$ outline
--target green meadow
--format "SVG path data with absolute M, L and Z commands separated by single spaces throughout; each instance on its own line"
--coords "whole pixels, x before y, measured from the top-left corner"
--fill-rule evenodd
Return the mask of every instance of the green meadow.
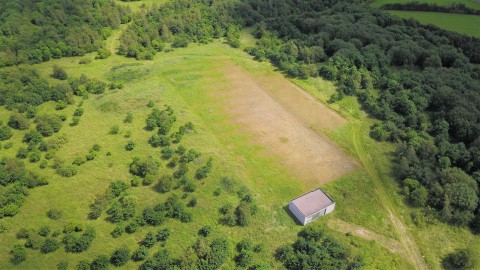
M 59 133 L 51 137 L 64 137 L 68 140 L 54 156 L 68 163 L 77 156 L 85 154 L 96 143 L 102 147 L 96 159 L 80 166 L 77 176 L 69 178 L 60 177 L 50 168 L 40 170 L 37 163 L 26 162 L 29 169 L 39 172 L 48 178 L 49 184 L 32 190 L 16 216 L 0 220 L 6 231 L 0 235 L 0 242 L 9 244 L 0 247 L 0 269 L 52 269 L 61 261 L 68 261 L 70 267 L 74 267 L 80 260 L 91 259 L 100 254 L 110 255 L 118 246 L 128 246 L 133 252 L 148 231 L 157 230 L 149 226 L 141 227 L 135 234 L 124 234 L 116 239 L 109 234 L 116 226 L 107 221 L 105 212 L 96 220 L 88 220 L 89 205 L 93 203 L 96 195 L 104 193 L 110 183 L 115 180 L 130 181 L 129 165 L 133 157 L 153 156 L 161 161 L 160 172 L 172 172 L 160 158 L 160 149 L 151 147 L 147 142 L 152 133 L 145 130 L 145 120 L 151 109 L 146 105 L 151 101 L 161 110 L 165 104 L 171 106 L 177 114 L 178 120 L 175 127 L 190 121 L 195 125 L 195 132 L 184 136 L 181 145 L 201 151 L 203 162 L 209 157 L 213 158 L 213 170 L 205 180 L 197 182 L 197 190 L 182 201 L 197 198 L 197 206 L 188 209 L 193 215 L 193 221 L 187 224 L 171 218 L 161 226 L 172 230 L 171 236 L 164 245 L 176 258 L 197 240 L 197 231 L 206 224 L 213 227 L 213 236 L 223 237 L 234 243 L 246 238 L 265 245 L 265 250 L 254 259 L 266 261 L 275 268 L 279 266 L 272 256 L 276 248 L 293 240 L 296 234 L 302 227 L 297 225 L 285 208 L 289 200 L 315 187 L 304 185 L 289 173 L 288 168 L 280 166 L 278 158 L 266 155 L 263 146 L 252 143 L 251 138 L 228 120 L 224 112 L 224 103 L 218 96 L 222 90 L 211 86 L 224 81 L 223 66 L 229 59 L 249 72 L 272 73 L 274 69 L 268 64 L 253 61 L 246 53 L 217 41 L 208 45 L 192 45 L 188 48 L 160 54 L 152 61 L 137 61 L 115 55 L 105 60 L 93 60 L 90 64 L 80 65 L 78 57 L 56 60 L 33 66 L 44 76 L 48 78 L 54 65 L 62 66 L 70 77 L 78 77 L 82 74 L 104 81 L 114 78 L 123 81 L 124 89 L 111 90 L 99 95 L 90 95 L 88 99 L 76 98 L 75 104 L 56 112 L 54 102 L 43 104 L 39 109 L 39 113 L 60 113 L 68 117 Z M 68 221 L 94 227 L 97 235 L 91 247 L 83 253 L 66 253 L 63 248 L 46 255 L 36 250 L 27 249 L 27 260 L 16 267 L 9 262 L 9 252 L 13 245 L 25 241 L 15 238 L 20 227 L 35 230 L 42 226 L 49 225 L 53 231 L 61 230 Z M 380 232 L 388 232 L 388 227 L 383 223 L 381 201 L 371 201 L 368 194 L 341 202 L 360 184 L 371 190 L 367 183 L 363 183 L 364 172 L 360 170 L 325 187 L 339 198 L 338 211 L 312 225 L 325 227 L 331 219 L 343 219 L 354 222 Z M 258 207 L 252 223 L 247 227 L 232 227 L 219 224 L 220 215 L 217 210 L 227 202 L 238 203 L 238 197 L 225 191 L 217 196 L 212 195 L 220 186 L 220 179 L 225 176 L 235 179 L 237 187 L 245 187 L 251 191 Z M 364 255 L 366 265 L 370 268 L 397 268 L 408 269 L 409 265 L 403 259 L 377 244 L 352 235 L 348 236 L 334 229 L 327 229 L 342 241 L 353 248 L 353 252 Z M 163 195 L 150 186 L 129 187 L 128 191 L 137 201 L 137 214 L 145 207 L 163 201 L 173 193 L 181 197 L 184 193 L 179 189 Z M 14 131 L 13 147 L 0 150 L 0 155 L 13 157 L 22 143 L 23 131 Z M 85 112 L 77 126 L 69 126 L 71 115 L 81 101 Z M 370 210 L 359 216 L 349 209 L 360 202 L 369 203 Z M 59 220 L 50 220 L 45 213 L 52 208 L 62 209 L 63 215 Z M 2 107 L 0 111 L 0 119 L 6 122 L 11 113 Z M 128 124 L 122 122 L 128 112 L 133 113 L 133 122 Z M 132 140 L 136 145 L 134 151 L 125 151 L 125 145 Z M 114 135 L 108 133 L 114 125 L 119 125 L 119 133 Z M 128 270 L 141 264 L 130 261 L 124 266 Z M 150 255 L 163 247 L 157 245 L 151 249 Z M 225 266 L 232 269 L 236 263 L 229 261 Z M 194 170 L 190 169 L 189 175 L 193 178 Z M 95 54 L 84 56 L 93 59 Z
M 480 37 L 480 31 L 478 27 L 480 24 L 480 16 L 459 14 L 445 13 L 428 12 L 406 11 L 387 11 L 390 13 L 399 17 L 407 19 L 413 18 L 423 24 L 431 24 L 443 29 L 467 35 L 476 37 Z
M 466 6 L 470 8 L 476 9 L 480 9 L 480 3 L 474 0 L 419 0 L 415 2 L 423 3 L 436 4 L 442 6 L 447 6 L 458 3 L 464 4 Z M 411 2 L 413 1 L 405 0 L 377 0 L 372 3 L 372 6 L 376 7 L 380 7 L 386 4 L 400 3 L 404 3 Z

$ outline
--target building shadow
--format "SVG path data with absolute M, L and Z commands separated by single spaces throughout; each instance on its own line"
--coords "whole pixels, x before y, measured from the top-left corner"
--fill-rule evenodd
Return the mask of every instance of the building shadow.
M 300 223 L 300 222 L 296 217 L 289 209 L 288 204 L 282 207 L 282 208 L 295 223 L 296 225 L 301 226 L 303 227 L 304 225 Z

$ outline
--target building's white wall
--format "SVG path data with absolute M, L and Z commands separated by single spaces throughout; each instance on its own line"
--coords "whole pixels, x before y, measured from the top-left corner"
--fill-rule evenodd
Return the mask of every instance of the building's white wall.
M 326 209 L 325 215 L 326 214 L 328 214 L 334 211 L 335 205 L 335 203 L 332 203 L 334 204 L 328 206 Z
M 289 205 L 289 209 L 299 221 L 302 225 L 305 225 L 305 219 L 304 215 L 300 212 L 292 202 L 290 202 Z

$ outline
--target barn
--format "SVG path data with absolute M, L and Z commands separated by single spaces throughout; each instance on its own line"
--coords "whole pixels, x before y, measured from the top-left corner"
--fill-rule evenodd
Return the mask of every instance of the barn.
M 290 201 L 289 205 L 289 209 L 302 225 L 305 225 L 319 218 L 320 217 L 330 213 L 334 210 L 335 206 L 335 202 L 326 194 L 320 189 L 315 190 L 300 196 Z

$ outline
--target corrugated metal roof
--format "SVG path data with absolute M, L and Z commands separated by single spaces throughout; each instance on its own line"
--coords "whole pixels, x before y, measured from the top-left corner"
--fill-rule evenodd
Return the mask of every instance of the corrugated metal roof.
M 301 196 L 291 201 L 304 216 L 308 216 L 334 203 L 334 201 L 320 189 L 312 191 Z

